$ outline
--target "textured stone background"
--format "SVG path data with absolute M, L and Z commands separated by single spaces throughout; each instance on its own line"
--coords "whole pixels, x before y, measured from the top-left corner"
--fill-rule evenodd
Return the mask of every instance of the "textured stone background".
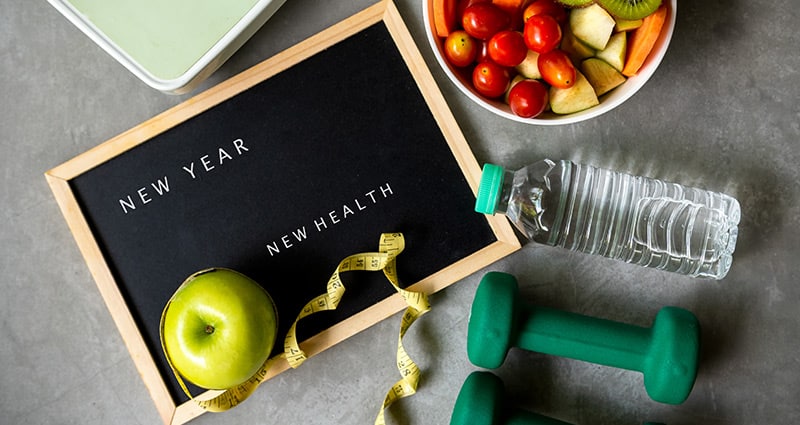
M 800 148 L 800 60 L 797 4 L 788 0 L 680 1 L 675 35 L 663 63 L 649 83 L 623 106 L 592 121 L 561 127 L 536 127 L 504 120 L 471 103 L 438 70 L 422 29 L 422 0 L 397 0 L 398 6 L 479 161 L 518 167 L 543 157 L 572 159 L 600 166 L 726 192 L 741 200 L 743 218 L 733 268 L 724 281 L 702 281 L 532 244 L 488 268 L 516 274 L 526 301 L 645 326 L 663 305 L 679 305 L 695 312 L 703 326 L 703 357 L 695 389 L 684 405 L 668 406 L 651 401 L 644 392 L 641 374 L 515 350 L 497 373 L 505 379 L 513 403 L 575 424 L 631 424 L 657 420 L 671 425 L 800 423 L 800 387 L 798 258 L 800 254 Z M 0 422 L 7 424 L 156 424 L 160 420 L 44 179 L 42 173 L 189 97 L 165 95 L 144 85 L 99 48 L 44 1 L 0 0 L 0 141 L 2 164 L 0 191 Z M 194 423 L 372 424 L 383 396 L 397 374 L 392 361 L 399 315 L 379 324 L 266 383 L 251 399 L 230 413 L 201 415 Z M 433 296 L 434 310 L 411 329 L 404 343 L 424 370 L 419 393 L 387 411 L 390 424 L 447 424 L 461 382 L 474 368 L 465 357 L 466 324 L 473 293 L 484 270 Z M 372 1 L 291 0 L 198 91 L 218 83 L 369 5 Z

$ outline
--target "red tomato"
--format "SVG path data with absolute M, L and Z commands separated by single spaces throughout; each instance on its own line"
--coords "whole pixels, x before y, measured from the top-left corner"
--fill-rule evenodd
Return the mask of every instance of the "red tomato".
M 495 98 L 504 94 L 510 81 L 510 76 L 508 70 L 504 67 L 490 61 L 478 63 L 473 72 L 473 86 L 479 93 L 489 98 Z
M 478 53 L 475 61 L 478 63 L 489 61 L 493 61 L 489 55 L 488 48 L 488 41 L 482 40 L 475 40 L 479 44 Z
M 523 61 L 526 57 L 528 49 L 524 41 L 522 34 L 516 31 L 508 30 L 504 30 L 497 33 L 489 40 L 487 49 L 490 57 L 499 65 L 510 67 L 514 67 Z
M 546 15 L 533 15 L 525 22 L 524 29 L 524 39 L 528 48 L 540 54 L 551 50 L 558 46 L 562 37 L 562 33 L 561 28 L 556 20 L 552 16 Z
M 539 55 L 537 64 L 544 80 L 552 86 L 560 88 L 568 88 L 574 85 L 576 78 L 576 71 L 574 66 L 566 53 L 559 49 L 555 49 Z
M 510 18 L 508 14 L 492 3 L 488 2 L 482 2 L 471 5 L 465 9 L 462 18 L 462 27 L 467 33 L 476 38 L 483 40 L 488 40 L 491 36 L 500 31 L 510 28 Z
M 521 117 L 527 118 L 536 117 L 545 110 L 549 100 L 548 90 L 544 84 L 536 80 L 524 80 L 515 84 L 509 92 L 508 101 L 510 107 L 513 113 Z
M 563 24 L 567 22 L 568 14 L 566 8 L 560 4 L 553 0 L 535 0 L 526 7 L 523 13 L 523 21 L 527 21 L 530 17 L 538 15 L 546 15 L 553 16 L 559 24 Z
M 485 2 L 490 2 L 493 0 L 461 0 L 457 3 L 456 10 L 456 15 L 459 20 L 462 17 L 465 9 L 473 4 Z
M 453 32 L 445 39 L 444 46 L 444 55 L 451 64 L 457 67 L 464 67 L 473 63 L 477 57 L 479 46 L 464 30 L 458 30 Z

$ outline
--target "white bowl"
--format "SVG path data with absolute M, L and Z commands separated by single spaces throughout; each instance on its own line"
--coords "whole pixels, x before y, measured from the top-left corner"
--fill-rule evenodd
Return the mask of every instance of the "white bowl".
M 585 110 L 570 114 L 559 115 L 548 111 L 534 118 L 523 118 L 513 113 L 508 105 L 499 100 L 487 99 L 474 90 L 470 81 L 462 76 L 444 57 L 442 51 L 442 41 L 435 33 L 432 17 L 432 6 L 433 0 L 422 0 L 425 25 L 428 40 L 437 60 L 448 77 L 465 95 L 484 108 L 498 115 L 515 121 L 537 125 L 559 125 L 575 123 L 593 118 L 611 110 L 624 102 L 635 94 L 648 80 L 654 73 L 665 55 L 675 27 L 677 7 L 677 0 L 666 0 L 669 6 L 669 11 L 661 33 L 651 53 L 637 74 L 628 78 L 626 82 L 600 98 L 600 104 Z
M 199 7 L 190 0 L 161 2 L 163 0 L 137 0 L 93 2 L 74 0 L 47 0 L 64 16 L 117 61 L 149 86 L 166 93 L 181 94 L 189 92 L 218 68 L 274 14 L 286 0 L 258 0 L 252 6 L 241 0 L 236 6 L 206 2 L 206 7 Z

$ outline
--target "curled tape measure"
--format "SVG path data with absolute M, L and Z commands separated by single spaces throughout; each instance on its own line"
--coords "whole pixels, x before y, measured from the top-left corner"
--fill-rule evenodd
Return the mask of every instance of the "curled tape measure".
M 415 394 L 419 382 L 420 370 L 403 347 L 402 340 L 407 331 L 414 322 L 431 308 L 426 293 L 408 291 L 400 288 L 396 270 L 396 257 L 403 251 L 405 244 L 403 235 L 399 233 L 383 233 L 380 238 L 379 251 L 351 255 L 342 260 L 329 279 L 326 292 L 308 302 L 303 308 L 288 331 L 284 341 L 284 353 L 267 360 L 249 380 L 235 387 L 227 389 L 207 400 L 198 400 L 191 395 L 177 370 L 170 365 L 183 391 L 204 409 L 211 412 L 221 412 L 231 409 L 249 397 L 261 383 L 265 381 L 269 370 L 278 360 L 285 359 L 293 369 L 299 366 L 307 359 L 304 351 L 300 348 L 296 336 L 297 323 L 305 317 L 318 312 L 336 309 L 343 296 L 345 289 L 339 273 L 351 271 L 383 271 L 385 276 L 406 302 L 408 306 L 401 319 L 396 360 L 396 364 L 401 377 L 386 394 L 380 411 L 375 421 L 375 425 L 385 425 L 384 411 L 397 400 Z

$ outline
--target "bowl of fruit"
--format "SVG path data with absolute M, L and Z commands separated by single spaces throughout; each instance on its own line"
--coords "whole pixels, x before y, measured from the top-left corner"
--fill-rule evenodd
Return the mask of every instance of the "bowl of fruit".
M 423 12 L 427 36 L 435 56 L 445 73 L 464 94 L 487 110 L 516 121 L 538 125 L 561 125 L 583 121 L 600 115 L 620 105 L 636 93 L 654 73 L 664 56 L 674 30 L 677 0 L 423 0 Z

